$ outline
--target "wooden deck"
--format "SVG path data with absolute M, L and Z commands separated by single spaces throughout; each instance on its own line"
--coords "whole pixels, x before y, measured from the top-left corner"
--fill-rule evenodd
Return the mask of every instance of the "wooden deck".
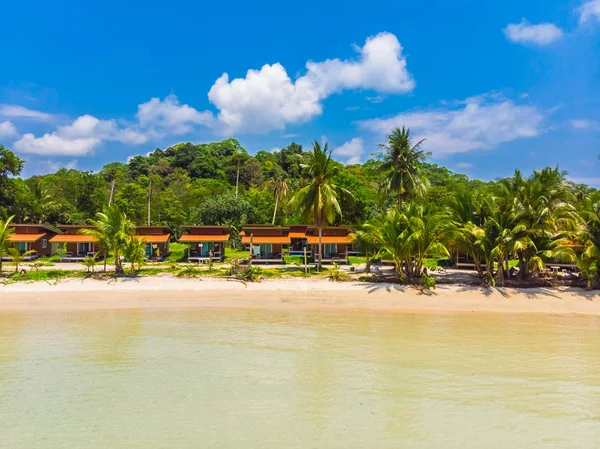
M 39 255 L 35 254 L 33 254 L 31 255 L 25 256 L 23 259 L 24 262 L 28 262 L 33 261 L 39 259 Z M 3 261 L 9 262 L 13 260 L 8 256 L 3 256 L 2 258 L 2 262 Z
M 187 261 L 191 263 L 192 262 L 205 263 L 211 260 L 217 262 L 223 261 L 222 260 L 221 256 L 211 256 L 213 257 L 205 256 L 191 256 L 189 257 L 188 257 Z

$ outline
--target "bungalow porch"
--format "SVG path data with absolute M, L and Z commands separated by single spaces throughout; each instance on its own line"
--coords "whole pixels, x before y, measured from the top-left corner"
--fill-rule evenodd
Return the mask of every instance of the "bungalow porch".
M 184 229 L 190 233 L 181 235 L 178 242 L 188 244 L 187 255 L 187 261 L 201 263 L 211 261 L 223 262 L 225 257 L 225 243 L 230 239 L 230 232 L 228 227 L 222 226 L 216 226 L 212 227 L 204 226 L 189 226 Z

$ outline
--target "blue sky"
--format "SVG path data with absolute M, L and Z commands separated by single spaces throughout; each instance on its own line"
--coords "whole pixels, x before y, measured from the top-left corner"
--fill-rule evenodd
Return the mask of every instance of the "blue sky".
M 280 148 L 293 141 L 308 146 L 312 140 L 327 140 L 341 162 L 365 161 L 393 126 L 409 125 L 416 137 L 425 138 L 424 148 L 433 153 L 433 161 L 473 177 L 489 179 L 510 175 L 516 167 L 526 172 L 556 163 L 575 180 L 600 187 L 600 0 L 545 0 L 489 2 L 432 0 L 425 2 L 399 1 L 393 2 L 246 2 L 100 2 L 93 5 L 80 2 L 11 2 L 3 7 L 3 63 L 0 72 L 0 142 L 27 160 L 24 175 L 49 172 L 63 166 L 92 171 L 113 160 L 126 161 L 128 157 L 183 141 L 206 142 L 235 136 L 250 153 Z

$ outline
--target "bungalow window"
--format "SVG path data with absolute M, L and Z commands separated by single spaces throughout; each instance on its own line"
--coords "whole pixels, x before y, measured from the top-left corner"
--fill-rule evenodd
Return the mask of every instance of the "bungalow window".
M 47 239 L 42 239 L 41 244 L 42 249 L 46 249 L 47 247 Z
M 22 253 L 26 251 L 27 251 L 27 243 L 25 242 L 17 242 L 16 244 L 15 242 L 15 247 Z
M 77 248 L 78 255 L 79 254 L 86 254 L 89 252 L 91 252 L 91 244 L 88 242 L 84 242 L 82 243 L 78 243 Z

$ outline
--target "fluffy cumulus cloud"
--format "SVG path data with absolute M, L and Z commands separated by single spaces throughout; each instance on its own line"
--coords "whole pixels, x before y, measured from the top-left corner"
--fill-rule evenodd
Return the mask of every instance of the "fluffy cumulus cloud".
M 45 122 L 50 122 L 54 120 L 55 116 L 51 114 L 29 109 L 20 105 L 16 105 L 2 104 L 0 107 L 0 117 L 15 119 L 27 119 Z
M 199 111 L 192 107 L 186 104 L 181 105 L 175 95 L 169 95 L 163 100 L 157 98 L 153 98 L 147 102 L 138 106 L 137 118 L 141 128 L 150 129 L 155 131 L 179 135 L 185 134 L 192 131 L 194 125 L 199 125 L 212 126 L 214 119 L 213 114 L 208 111 Z
M 32 133 L 28 133 L 22 136 L 19 140 L 14 143 L 14 149 L 23 153 L 43 155 L 74 156 L 83 156 L 91 152 L 101 143 L 100 139 L 94 138 L 76 138 L 72 139 L 63 137 L 55 132 L 51 134 L 47 133 L 40 137 L 35 137 Z
M 17 135 L 17 131 L 14 125 L 9 121 L 3 121 L 5 122 L 0 122 L 0 138 L 8 138 L 13 137 Z
M 363 142 L 363 138 L 353 138 L 353 139 L 334 149 L 333 152 L 334 155 L 339 158 L 345 159 L 347 164 L 356 164 L 360 163 L 361 156 L 363 155 L 365 151 Z
M 466 152 L 477 149 L 489 149 L 501 143 L 539 135 L 542 131 L 541 124 L 545 117 L 533 106 L 515 104 L 512 100 L 493 94 L 488 94 L 466 99 L 455 107 L 403 113 L 389 118 L 362 121 L 358 124 L 364 129 L 383 134 L 387 134 L 395 127 L 407 126 L 415 133 L 415 138 L 426 138 L 423 147 L 437 156 Z
M 594 20 L 600 20 L 600 0 L 591 0 L 586 2 L 578 9 L 579 15 L 579 22 L 582 24 Z
M 549 23 L 533 24 L 528 23 L 524 18 L 520 23 L 507 25 L 503 30 L 508 40 L 516 43 L 540 45 L 541 46 L 550 44 L 562 38 L 563 34 L 562 30 L 553 24 Z
M 52 133 L 47 133 L 40 137 L 36 137 L 31 133 L 24 134 L 13 146 L 19 152 L 43 155 L 70 156 L 84 156 L 90 153 L 104 141 L 116 141 L 128 144 L 144 144 L 148 139 L 144 133 L 131 128 L 119 126 L 115 120 L 101 120 L 88 114 L 79 117 L 69 125 L 61 126 Z
M 402 53 L 402 47 L 396 36 L 390 33 L 381 33 L 368 39 L 362 48 L 356 48 L 359 54 L 356 60 L 331 59 L 321 62 L 307 62 L 305 74 L 294 81 L 290 78 L 285 68 L 279 63 L 265 65 L 259 70 L 249 70 L 244 78 L 229 79 L 229 75 L 225 73 L 213 84 L 208 95 L 209 99 L 219 111 L 217 117 L 223 133 L 243 132 L 262 133 L 275 129 L 281 130 L 288 124 L 303 123 L 322 113 L 322 100 L 335 93 L 348 89 L 363 89 L 386 93 L 405 93 L 414 90 L 415 83 L 406 66 L 406 60 Z

